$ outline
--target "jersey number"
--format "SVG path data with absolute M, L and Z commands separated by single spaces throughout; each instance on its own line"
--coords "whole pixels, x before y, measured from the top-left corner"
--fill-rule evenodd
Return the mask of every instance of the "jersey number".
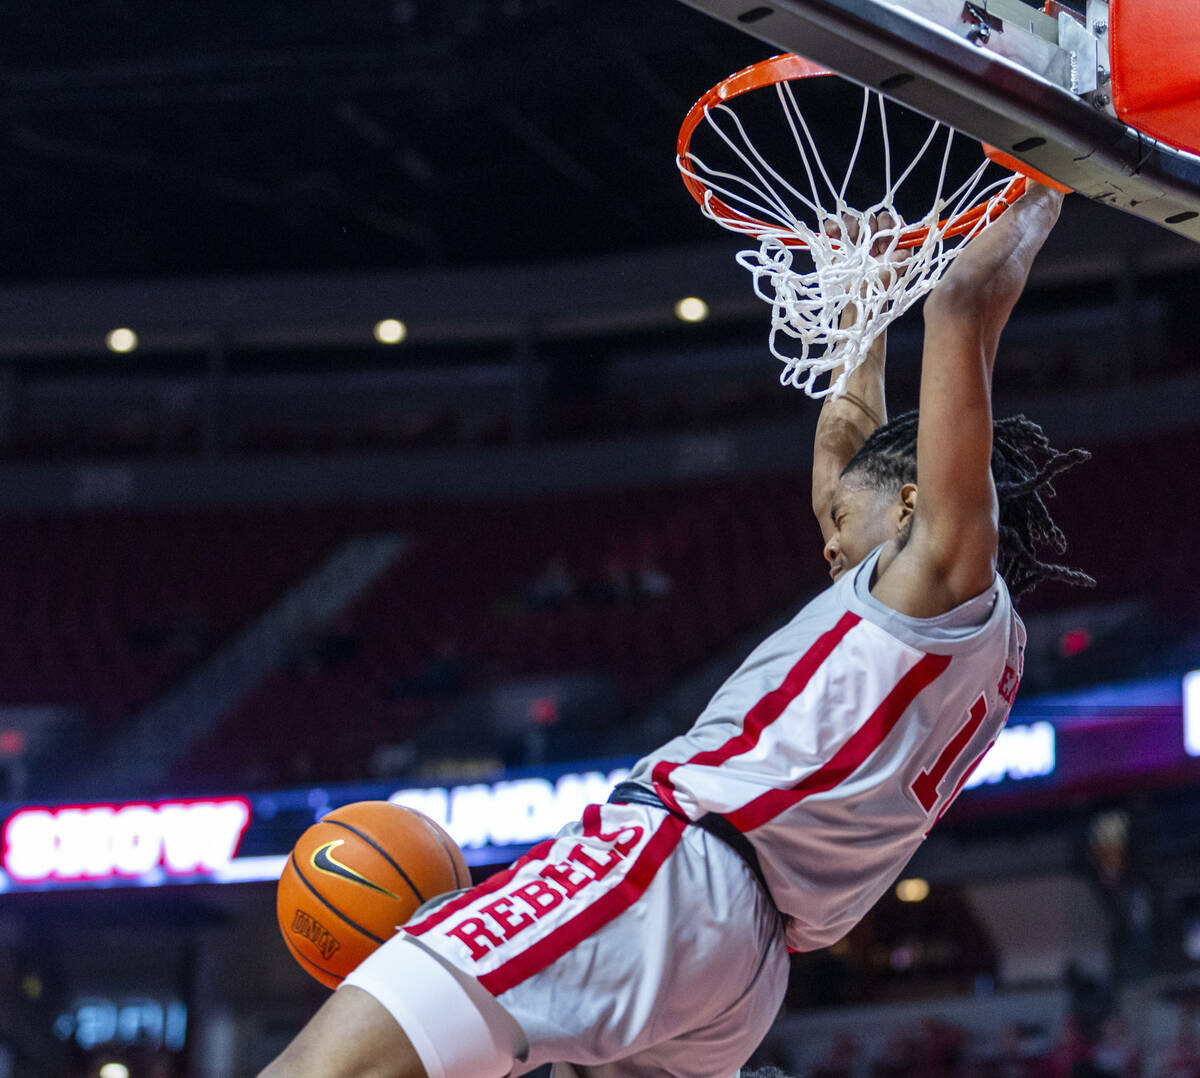
M 986 698 L 981 694 L 971 706 L 968 719 L 945 747 L 931 768 L 920 773 L 911 786 L 914 795 L 927 813 L 931 811 L 939 799 L 939 787 L 954 764 L 964 752 L 987 715 Z

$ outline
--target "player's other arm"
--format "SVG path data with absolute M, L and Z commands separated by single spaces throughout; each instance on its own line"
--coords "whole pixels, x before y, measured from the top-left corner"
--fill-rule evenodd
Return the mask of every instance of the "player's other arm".
M 845 466 L 875 430 L 887 422 L 885 387 L 886 331 L 875 338 L 863 363 L 848 376 L 844 394 L 837 398 L 826 396 L 819 414 L 815 437 L 812 476 L 812 507 L 827 543 L 832 533 L 831 508 L 838 479 Z M 872 227 L 878 229 L 900 227 L 887 213 L 877 221 L 872 220 Z M 842 326 L 850 325 L 858 316 L 854 305 L 848 305 L 842 316 Z M 887 241 L 881 237 L 873 254 L 880 254 Z M 830 380 L 835 382 L 843 370 L 839 367 L 831 371 Z M 846 226 L 855 231 L 858 225 L 849 219 Z M 832 236 L 837 225 L 827 224 Z
M 988 589 L 994 578 L 998 536 L 998 506 L 990 466 L 992 443 L 991 377 L 1000 333 L 1024 288 L 1032 263 L 1058 216 L 1063 195 L 1031 182 L 1027 193 L 961 252 L 926 302 L 917 445 L 918 485 L 910 539 L 893 563 L 898 572 L 881 577 L 873 593 L 894 608 L 916 616 L 934 616 Z
M 839 476 L 848 462 L 876 429 L 887 421 L 885 387 L 886 331 L 875 340 L 862 364 L 848 376 L 845 392 L 841 397 L 826 396 L 819 414 L 815 436 L 812 475 L 812 508 L 827 543 L 832 533 L 831 508 Z M 832 372 L 831 378 L 836 379 L 841 372 L 840 367 Z

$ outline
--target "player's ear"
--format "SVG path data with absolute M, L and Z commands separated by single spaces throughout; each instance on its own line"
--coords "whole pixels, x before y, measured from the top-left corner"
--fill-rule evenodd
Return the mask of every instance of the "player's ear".
M 916 506 L 918 489 L 916 484 L 910 482 L 902 485 L 897 500 L 897 517 L 896 522 L 898 531 L 908 526 L 911 521 Z

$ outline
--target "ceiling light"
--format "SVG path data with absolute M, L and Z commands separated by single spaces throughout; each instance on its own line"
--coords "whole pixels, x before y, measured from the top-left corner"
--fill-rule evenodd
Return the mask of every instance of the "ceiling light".
M 130 353 L 138 346 L 138 338 L 136 333 L 128 328 L 121 327 L 111 330 L 105 337 L 106 346 L 112 351 L 118 353 Z
M 907 878 L 898 882 L 895 889 L 896 896 L 900 901 L 910 903 L 921 902 L 929 896 L 930 886 L 928 882 L 921 878 Z
M 708 317 L 709 309 L 704 300 L 694 296 L 681 299 L 675 304 L 674 311 L 676 316 L 681 320 L 687 322 L 700 322 Z
M 404 323 L 396 319 L 388 318 L 376 323 L 373 331 L 375 339 L 381 343 L 390 345 L 402 342 L 407 337 L 407 328 Z

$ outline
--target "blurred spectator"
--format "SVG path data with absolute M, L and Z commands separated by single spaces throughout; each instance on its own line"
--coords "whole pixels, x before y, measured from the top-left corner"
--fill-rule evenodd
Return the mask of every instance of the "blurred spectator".
M 415 673 L 398 679 L 393 685 L 389 694 L 392 700 L 409 699 L 448 699 L 459 693 L 466 686 L 468 665 L 457 640 L 446 636 L 438 642 L 432 655 Z
M 142 622 L 132 627 L 128 633 L 129 642 L 133 649 L 142 654 L 168 654 L 187 659 L 197 659 L 209 646 L 213 631 L 205 619 L 197 614 L 178 614 L 150 621 Z
M 362 640 L 347 615 L 341 615 L 322 625 L 309 625 L 302 628 L 295 639 L 288 665 L 293 672 L 308 676 L 321 674 L 335 669 L 349 662 L 357 656 L 362 646 Z
M 1098 1039 L 1101 1028 L 1114 1009 L 1113 988 L 1108 982 L 1091 974 L 1072 960 L 1066 966 L 1063 976 L 1064 985 L 1070 994 L 1070 1004 L 1071 1022 L 1076 1026 L 1081 1040 L 1093 1045 Z
M 816 1067 L 811 1073 L 811 1078 L 853 1078 L 858 1050 L 858 1043 L 852 1034 L 840 1033 L 834 1037 L 827 1060 Z
M 915 1033 L 897 1033 L 889 1042 L 885 1058 L 874 1062 L 870 1070 L 871 1078 L 917 1078 L 918 1073 L 919 1054 L 917 1046 L 917 1037 Z
M 1049 1078 L 1101 1078 L 1101 1073 L 1095 1068 L 1093 1047 L 1087 1034 L 1085 1024 L 1073 1015 L 1067 1021 L 1060 1038 L 1050 1055 Z
M 655 553 L 652 546 L 647 545 L 640 556 L 635 576 L 637 593 L 641 598 L 652 599 L 665 597 L 674 590 L 674 579 L 657 564 Z
M 1040 1055 L 1037 1044 L 1031 1044 L 1025 1029 L 1018 1023 L 1012 1022 L 1005 1027 L 999 1048 L 989 1065 L 984 1068 L 984 1073 L 991 1078 L 1038 1078 L 1043 1072 Z
M 670 594 L 674 588 L 674 579 L 658 565 L 653 546 L 645 543 L 632 570 L 624 557 L 614 553 L 605 558 L 601 574 L 595 579 L 589 581 L 585 589 L 587 597 L 593 602 L 600 605 L 622 604 L 642 599 L 657 599 Z
M 922 1023 L 920 1035 L 917 1041 L 918 1062 L 917 1073 L 924 1078 L 951 1078 L 959 1073 L 963 1055 L 964 1034 L 961 1029 L 934 1018 L 929 1018 Z
M 605 605 L 629 602 L 636 596 L 634 580 L 624 559 L 615 554 L 610 554 L 605 560 L 601 575 L 588 583 L 587 592 L 589 599 L 598 604 Z
M 1108 1018 L 1104 1025 L 1102 1037 L 1095 1050 L 1094 1057 L 1097 1072 L 1105 1078 L 1141 1078 L 1142 1073 L 1140 1052 L 1123 1020 L 1117 1014 Z
M 1196 1029 L 1196 1007 L 1186 1007 L 1181 1010 L 1180 1015 L 1176 1043 L 1161 1078 L 1200 1078 L 1200 1046 L 1197 1042 Z
M 558 608 L 576 597 L 577 585 L 563 555 L 557 554 L 550 557 L 540 573 L 529 585 L 523 595 L 524 605 L 533 610 Z

